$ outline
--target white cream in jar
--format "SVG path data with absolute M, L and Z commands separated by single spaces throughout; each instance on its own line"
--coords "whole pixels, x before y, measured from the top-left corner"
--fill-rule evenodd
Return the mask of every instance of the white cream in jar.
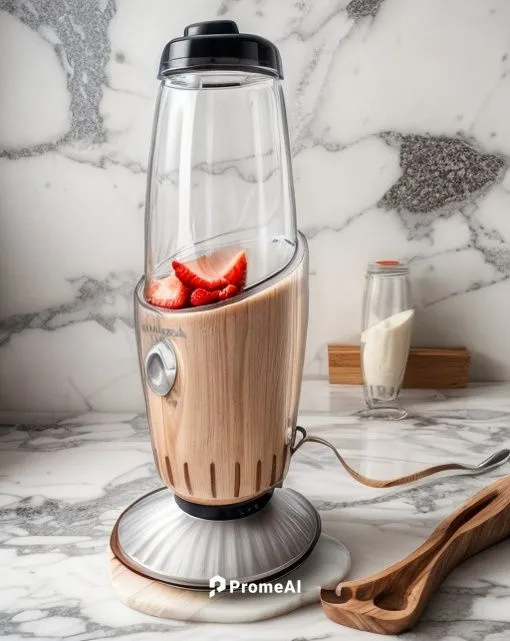
M 393 315 L 373 325 L 364 331 L 361 336 L 363 377 L 366 386 L 379 386 L 389 388 L 399 388 L 404 376 L 409 352 L 414 314 L 414 309 L 409 309 Z

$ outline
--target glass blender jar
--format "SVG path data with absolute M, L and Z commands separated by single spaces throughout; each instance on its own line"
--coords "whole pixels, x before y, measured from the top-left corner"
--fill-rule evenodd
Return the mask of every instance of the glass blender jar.
M 248 269 L 246 289 L 253 287 L 285 268 L 294 256 L 297 245 L 296 220 L 285 106 L 281 82 L 281 61 L 276 47 L 262 38 L 240 34 L 234 22 L 197 23 L 186 28 L 184 37 L 171 41 L 163 52 L 160 70 L 161 83 L 156 108 L 146 207 L 146 243 L 145 288 L 155 278 L 169 274 L 172 259 L 186 261 L 230 247 L 246 250 Z

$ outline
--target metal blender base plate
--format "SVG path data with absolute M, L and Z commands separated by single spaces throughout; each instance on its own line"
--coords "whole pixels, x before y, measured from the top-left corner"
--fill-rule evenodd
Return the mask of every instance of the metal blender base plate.
M 182 588 L 197 590 L 209 590 L 209 579 L 217 575 L 224 577 L 228 586 L 230 579 L 247 583 L 273 580 L 289 572 L 301 564 L 313 550 L 321 531 L 320 517 L 310 502 L 300 494 L 288 488 L 276 488 L 270 501 L 257 513 L 241 518 L 221 521 L 201 519 L 186 513 L 178 506 L 171 491 L 163 487 L 140 498 L 123 512 L 114 526 L 110 542 L 113 553 L 124 565 L 144 576 Z

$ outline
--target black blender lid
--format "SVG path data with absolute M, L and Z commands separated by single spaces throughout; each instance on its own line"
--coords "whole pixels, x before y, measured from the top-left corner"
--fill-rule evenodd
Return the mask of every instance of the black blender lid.
M 262 73 L 283 78 L 282 64 L 278 49 L 273 43 L 259 36 L 239 33 L 236 23 L 232 21 L 217 20 L 192 24 L 185 28 L 184 37 L 171 40 L 164 48 L 161 58 L 159 72 L 159 78 L 175 73 L 181 73 L 187 70 L 241 70 Z

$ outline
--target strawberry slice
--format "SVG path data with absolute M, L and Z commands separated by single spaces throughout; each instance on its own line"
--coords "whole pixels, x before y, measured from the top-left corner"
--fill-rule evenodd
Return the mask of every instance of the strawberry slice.
M 219 301 L 225 300 L 237 294 L 240 290 L 234 285 L 228 285 L 220 290 L 209 291 L 202 288 L 197 288 L 191 293 L 190 300 L 191 305 L 198 306 L 207 305 Z
M 196 260 L 185 263 L 176 260 L 172 261 L 172 266 L 177 277 L 183 284 L 189 287 L 197 289 L 202 289 L 212 291 L 225 287 L 228 283 L 226 280 L 218 276 L 209 261 L 208 257 L 204 256 Z
M 245 284 L 247 268 L 246 252 L 242 251 L 221 250 L 209 255 L 202 256 L 197 259 L 184 263 L 176 260 L 172 261 L 172 266 L 176 275 L 183 284 L 191 288 L 212 291 L 225 288 L 229 284 L 242 288 Z
M 191 305 L 196 306 L 200 306 L 209 304 L 215 302 L 219 300 L 220 290 L 210 291 L 203 288 L 197 288 L 191 293 L 190 300 Z
M 148 302 L 156 306 L 173 309 L 178 309 L 184 307 L 188 302 L 189 289 L 174 275 L 160 279 L 154 279 L 149 282 L 146 291 L 146 298 Z
M 234 255 L 231 261 L 221 273 L 222 277 L 232 285 L 242 289 L 245 285 L 247 272 L 247 259 L 245 251 L 240 251 Z
M 225 300 L 236 295 L 239 291 L 239 288 L 234 285 L 230 284 L 224 288 L 218 291 L 219 299 L 220 300 Z

